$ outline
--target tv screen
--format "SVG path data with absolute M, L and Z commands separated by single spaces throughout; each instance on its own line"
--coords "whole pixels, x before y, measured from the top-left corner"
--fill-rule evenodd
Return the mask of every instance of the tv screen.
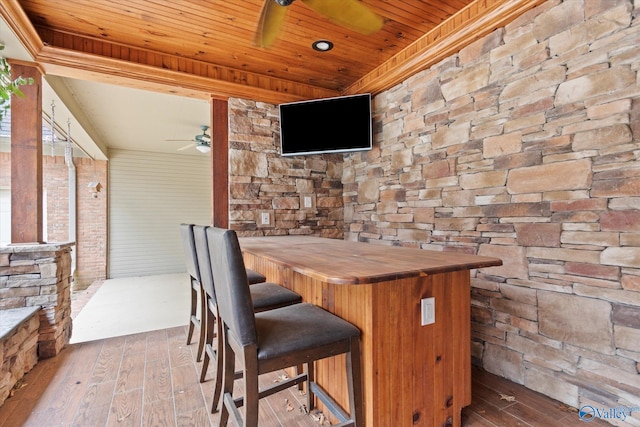
M 371 94 L 365 94 L 279 104 L 280 126 L 281 156 L 289 156 L 323 153 L 334 153 L 371 150 L 372 143 Z

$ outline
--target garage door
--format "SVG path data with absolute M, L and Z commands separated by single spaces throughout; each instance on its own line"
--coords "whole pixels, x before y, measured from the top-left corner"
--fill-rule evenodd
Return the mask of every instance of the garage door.
M 195 156 L 118 150 L 114 150 L 110 152 L 109 169 L 109 248 L 108 277 L 113 278 L 141 276 L 182 272 L 186 270 L 178 225 L 184 223 L 211 224 L 211 185 L 210 160 L 208 155 Z

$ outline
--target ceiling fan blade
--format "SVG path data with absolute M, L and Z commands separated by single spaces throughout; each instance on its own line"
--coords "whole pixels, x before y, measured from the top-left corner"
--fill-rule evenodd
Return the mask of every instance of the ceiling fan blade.
M 269 47 L 274 43 L 278 36 L 285 19 L 287 11 L 287 7 L 278 5 L 274 0 L 264 0 L 255 40 L 256 45 L 263 47 Z
M 303 3 L 313 10 L 336 24 L 365 35 L 373 34 L 381 29 L 384 23 L 383 18 L 375 13 L 359 0 L 302 0 Z
M 195 143 L 192 143 L 177 149 L 176 151 L 182 151 L 190 148 L 195 146 Z

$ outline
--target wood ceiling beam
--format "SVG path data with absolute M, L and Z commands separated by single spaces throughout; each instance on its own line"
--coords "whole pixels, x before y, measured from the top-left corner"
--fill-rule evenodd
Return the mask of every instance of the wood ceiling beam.
M 11 29 L 32 58 L 34 58 L 44 45 L 38 34 L 20 5 L 17 0 L 3 0 L 0 4 L 0 15 Z
M 228 77 L 214 78 L 175 70 L 170 67 L 150 65 L 49 46 L 44 46 L 34 60 L 42 64 L 47 74 L 120 85 L 139 89 L 156 91 L 203 99 L 227 99 L 231 97 L 245 98 L 264 102 L 277 103 L 333 96 L 340 94 L 334 91 L 240 71 L 225 73 Z
M 47 40 L 61 39 L 70 44 L 69 48 L 62 48 L 43 41 L 24 12 L 17 0 L 4 0 L 0 5 L 0 14 L 32 57 L 34 62 L 41 64 L 46 73 L 62 77 L 75 78 L 202 99 L 226 99 L 233 97 L 252 99 L 264 102 L 278 103 L 336 96 L 341 94 L 337 91 L 291 81 L 203 63 L 177 56 L 133 49 L 97 40 L 48 31 Z M 117 53 L 117 58 L 105 56 L 104 52 Z M 88 51 L 76 50 L 77 46 Z
M 375 95 L 400 83 L 412 75 L 435 64 L 496 29 L 504 26 L 522 14 L 547 0 L 476 0 L 398 53 L 355 82 L 342 92 L 280 78 L 204 63 L 179 56 L 131 48 L 97 40 L 41 29 L 46 38 L 44 42 L 23 11 L 17 0 L 3 0 L 0 6 L 0 13 L 31 54 L 36 62 L 41 63 L 47 74 L 95 81 L 204 99 L 226 99 L 230 97 L 246 98 L 275 104 L 299 100 L 369 92 Z

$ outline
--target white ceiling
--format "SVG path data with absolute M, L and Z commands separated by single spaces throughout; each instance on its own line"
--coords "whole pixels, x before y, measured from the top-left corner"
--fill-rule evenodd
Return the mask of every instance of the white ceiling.
M 190 144 L 196 135 L 202 133 L 200 126 L 210 124 L 210 103 L 204 100 L 146 91 L 106 84 L 46 75 L 43 84 L 43 112 L 51 116 L 51 103 L 54 102 L 56 123 L 66 131 L 69 119 L 72 138 L 87 154 L 96 159 L 107 159 L 110 148 L 169 153 L 184 155 L 203 155 L 193 147 L 178 151 L 178 149 Z M 28 61 L 32 60 L 4 21 L 0 18 L 0 41 L 5 43 L 5 49 L 1 53 L 4 57 Z
M 178 96 L 145 91 L 106 84 L 65 78 L 55 78 L 64 82 L 70 94 L 63 101 L 68 105 L 73 102 L 78 105 L 80 113 L 75 116 L 83 114 L 85 118 L 79 118 L 85 126 L 90 128 L 94 139 L 110 148 L 157 152 L 202 155 L 193 147 L 187 150 L 176 151 L 192 142 L 196 135 L 201 133 L 200 125 L 210 125 L 210 108 L 209 103 L 200 99 L 192 99 Z

